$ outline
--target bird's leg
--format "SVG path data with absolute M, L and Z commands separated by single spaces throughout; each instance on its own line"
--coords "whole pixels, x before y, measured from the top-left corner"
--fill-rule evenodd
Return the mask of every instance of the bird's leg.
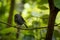
M 19 25 L 17 25 L 17 29 L 16 38 L 18 40 L 19 39 L 20 31 L 21 26 Z

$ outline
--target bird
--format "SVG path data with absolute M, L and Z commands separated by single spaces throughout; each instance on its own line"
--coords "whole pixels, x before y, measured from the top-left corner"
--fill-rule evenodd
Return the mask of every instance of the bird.
M 19 14 L 15 14 L 14 19 L 16 24 L 21 25 L 23 25 L 23 23 L 26 27 L 27 29 L 28 27 L 25 23 L 25 21 L 21 15 Z

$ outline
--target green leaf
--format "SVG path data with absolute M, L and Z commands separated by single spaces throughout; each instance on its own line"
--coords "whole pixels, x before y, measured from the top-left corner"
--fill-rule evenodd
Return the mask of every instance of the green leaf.
M 5 34 L 11 32 L 16 32 L 16 29 L 12 27 L 10 28 L 6 28 L 0 31 L 0 33 Z
M 47 14 L 46 14 L 41 17 L 41 18 L 43 22 L 43 23 L 48 24 L 48 19 L 49 15 Z
M 60 0 L 54 0 L 54 5 L 58 8 L 60 9 Z
M 32 35 L 25 35 L 23 38 L 23 40 L 35 40 L 34 36 Z
M 60 39 L 60 32 L 57 30 L 55 30 L 54 33 L 55 37 L 59 37 Z
M 40 5 L 47 4 L 48 2 L 48 0 L 40 0 L 39 2 L 39 0 L 36 2 Z
M 40 6 L 37 8 L 43 9 L 41 10 L 46 10 L 49 9 L 45 6 Z

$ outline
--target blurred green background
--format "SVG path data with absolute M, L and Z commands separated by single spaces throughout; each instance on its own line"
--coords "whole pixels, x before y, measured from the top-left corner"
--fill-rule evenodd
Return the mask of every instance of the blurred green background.
M 48 23 L 49 13 L 49 8 L 48 1 L 46 0 L 12 0 L 14 1 L 10 0 L 0 0 L 0 40 L 16 40 L 16 38 L 17 28 L 14 28 L 15 25 L 16 27 L 16 23 L 14 21 L 14 16 L 15 14 L 19 14 L 21 12 L 22 17 L 23 17 L 26 22 L 27 26 L 30 28 L 40 27 L 47 27 Z M 20 30 L 20 34 L 18 40 L 44 40 L 44 39 L 46 35 L 46 30 L 47 32 L 46 28 L 43 29 L 43 28 L 39 29 L 31 30 Z M 60 27 L 58 26 L 56 26 L 54 30 L 53 37 L 52 39 L 55 40 L 60 40 Z M 55 23 L 58 24 L 60 23 L 60 12 L 59 12 L 56 18 L 56 19 Z M 60 8 L 60 6 L 56 4 L 59 4 L 60 2 L 59 0 L 55 0 L 55 2 L 54 2 L 56 7 Z M 8 23 L 11 25 L 13 26 L 8 26 L 7 24 Z M 25 28 L 23 24 L 22 27 L 23 28 Z M 56 3 L 56 1 L 57 1 L 57 2 Z M 2 24 L 2 22 L 3 22 L 3 23 Z

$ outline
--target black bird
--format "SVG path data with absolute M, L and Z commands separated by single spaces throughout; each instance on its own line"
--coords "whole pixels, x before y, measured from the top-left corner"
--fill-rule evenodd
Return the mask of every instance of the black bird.
M 17 24 L 20 25 L 24 24 L 26 27 L 27 28 L 29 27 L 25 24 L 25 20 L 23 18 L 20 14 L 16 14 L 14 19 Z

